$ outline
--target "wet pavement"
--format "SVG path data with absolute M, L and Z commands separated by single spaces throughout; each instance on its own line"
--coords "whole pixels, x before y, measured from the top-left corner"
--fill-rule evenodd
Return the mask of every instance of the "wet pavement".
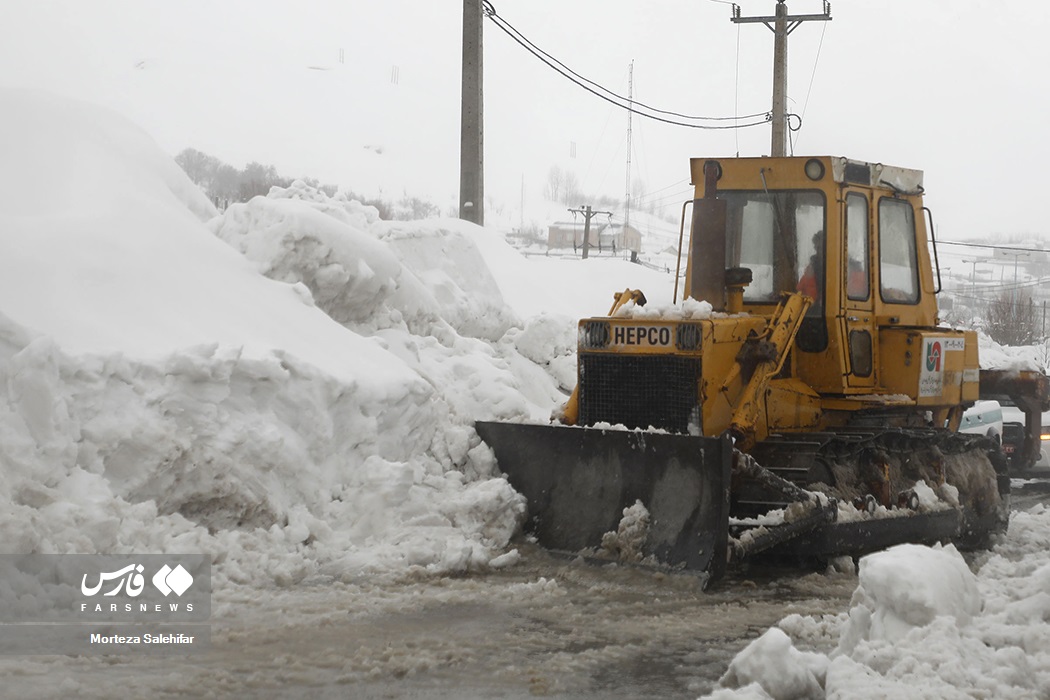
M 835 616 L 845 612 L 857 581 L 853 571 L 807 571 L 796 568 L 739 568 L 705 591 L 695 576 L 630 566 L 602 565 L 558 557 L 525 542 L 520 563 L 503 570 L 443 577 L 420 572 L 398 576 L 306 580 L 295 587 L 217 591 L 213 600 L 212 651 L 196 657 L 123 658 L 13 657 L 0 661 L 0 682 L 12 697 L 51 698 L 58 689 L 70 697 L 232 698 L 525 698 L 620 699 L 695 698 L 712 690 L 732 659 L 749 642 L 788 615 Z M 1050 473 L 1013 480 L 1012 507 L 1025 510 L 1050 498 Z M 805 648 L 828 652 L 836 640 L 814 639 Z

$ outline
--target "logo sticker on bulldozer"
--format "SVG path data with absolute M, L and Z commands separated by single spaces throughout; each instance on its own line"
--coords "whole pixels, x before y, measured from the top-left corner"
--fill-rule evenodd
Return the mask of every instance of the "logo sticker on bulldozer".
M 947 353 L 963 352 L 965 348 L 965 339 L 949 337 L 925 337 L 923 341 L 923 350 L 919 380 L 918 397 L 938 397 L 943 395 L 944 387 L 944 376 L 945 364 L 948 359 Z
M 923 357 L 919 379 L 918 397 L 935 397 L 943 394 L 943 347 L 941 338 L 925 338 L 924 342 Z
M 672 327 L 665 325 L 637 325 L 633 326 L 617 325 L 612 328 L 612 344 L 616 346 L 635 347 L 668 347 L 672 345 L 673 339 Z

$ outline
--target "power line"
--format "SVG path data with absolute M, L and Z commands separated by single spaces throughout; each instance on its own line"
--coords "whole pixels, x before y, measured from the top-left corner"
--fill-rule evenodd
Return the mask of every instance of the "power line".
M 630 100 L 579 74 L 551 55 L 541 49 L 496 13 L 490 0 L 483 0 L 484 12 L 499 28 L 516 42 L 556 72 L 580 87 L 596 96 L 621 108 L 656 121 L 689 128 L 716 130 L 744 128 L 761 125 L 770 121 L 771 117 L 769 112 L 723 117 L 712 117 L 688 115 L 677 112 L 655 108 L 640 102 Z M 658 116 L 658 114 L 689 120 L 706 121 L 736 121 L 742 119 L 753 120 L 744 124 L 715 125 L 690 123 Z
M 619 100 L 631 103 L 630 97 L 626 98 L 583 76 L 574 71 L 559 60 L 537 46 L 526 37 L 512 25 L 496 13 L 490 2 L 486 0 L 482 3 L 486 6 L 486 14 L 506 32 L 511 33 L 513 37 L 528 48 L 531 52 L 540 54 L 574 77 L 609 94 Z M 746 115 L 738 115 L 726 117 L 713 117 L 689 115 L 667 110 L 658 109 L 637 101 L 633 101 L 634 106 L 639 106 L 654 112 L 691 120 L 726 121 L 763 117 L 767 116 L 768 112 L 762 112 Z
M 649 191 L 635 197 L 635 200 L 643 202 L 654 199 L 657 194 L 673 188 L 680 188 L 688 184 L 688 178 L 684 178 L 671 184 L 654 190 Z
M 690 189 L 656 197 L 648 197 L 640 199 L 639 204 L 658 206 L 662 206 L 669 202 L 674 202 L 679 205 L 684 199 L 693 199 L 694 189 Z
M 965 285 L 957 288 L 944 288 L 940 293 L 957 299 L 978 302 L 986 302 L 996 294 L 1040 288 L 1050 282 L 1050 277 L 1042 277 L 1026 281 L 977 284 L 971 280 L 964 280 Z
M 966 247 L 985 248 L 996 250 L 1014 251 L 1021 252 L 1029 252 L 1050 253 L 1050 250 L 1042 248 L 1034 248 L 1007 246 L 987 243 L 973 243 L 937 240 L 937 245 L 950 245 Z
M 800 122 L 798 131 L 801 131 L 801 122 L 804 118 L 808 107 L 808 103 L 810 99 L 817 70 L 819 63 L 820 55 L 828 23 L 824 23 L 815 58 L 814 59 L 814 64 L 805 100 L 803 104 L 802 112 L 799 118 Z M 797 136 L 792 145 L 793 150 L 797 143 Z
M 997 284 L 978 284 L 975 290 L 972 283 L 965 279 L 966 285 L 962 290 L 950 290 L 946 288 L 941 292 L 957 296 L 965 295 L 966 291 L 970 294 L 993 292 L 1002 292 L 1023 290 L 1036 288 L 1046 284 L 1050 278 L 1042 278 L 1040 279 L 1015 283 L 1009 282 L 1005 282 Z

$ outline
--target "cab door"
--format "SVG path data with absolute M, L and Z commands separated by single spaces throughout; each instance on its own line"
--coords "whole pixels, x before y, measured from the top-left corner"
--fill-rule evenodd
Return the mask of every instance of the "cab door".
M 842 204 L 845 232 L 840 269 L 842 277 L 840 286 L 843 312 L 841 318 L 844 342 L 844 362 L 847 389 L 871 389 L 876 385 L 877 347 L 875 332 L 876 322 L 874 302 L 876 277 L 873 262 L 876 258 L 872 230 L 872 207 L 870 191 L 859 188 L 847 188 Z

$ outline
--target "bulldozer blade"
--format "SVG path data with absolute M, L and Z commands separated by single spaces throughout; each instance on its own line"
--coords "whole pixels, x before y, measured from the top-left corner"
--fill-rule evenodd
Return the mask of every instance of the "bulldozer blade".
M 730 439 L 579 427 L 489 422 L 477 422 L 476 431 L 494 451 L 500 468 L 510 482 L 528 500 L 529 520 L 527 527 L 545 548 L 573 552 L 601 546 L 604 533 L 616 531 L 625 509 L 640 501 L 650 513 L 650 524 L 642 555 L 651 556 L 663 564 L 708 573 L 708 582 L 724 575 L 727 560 L 729 497 L 732 446 Z
M 960 531 L 961 513 L 956 509 L 893 518 L 834 523 L 785 543 L 776 550 L 782 553 L 810 557 L 832 557 L 842 555 L 858 556 L 885 549 L 904 542 L 930 545 L 954 540 Z

